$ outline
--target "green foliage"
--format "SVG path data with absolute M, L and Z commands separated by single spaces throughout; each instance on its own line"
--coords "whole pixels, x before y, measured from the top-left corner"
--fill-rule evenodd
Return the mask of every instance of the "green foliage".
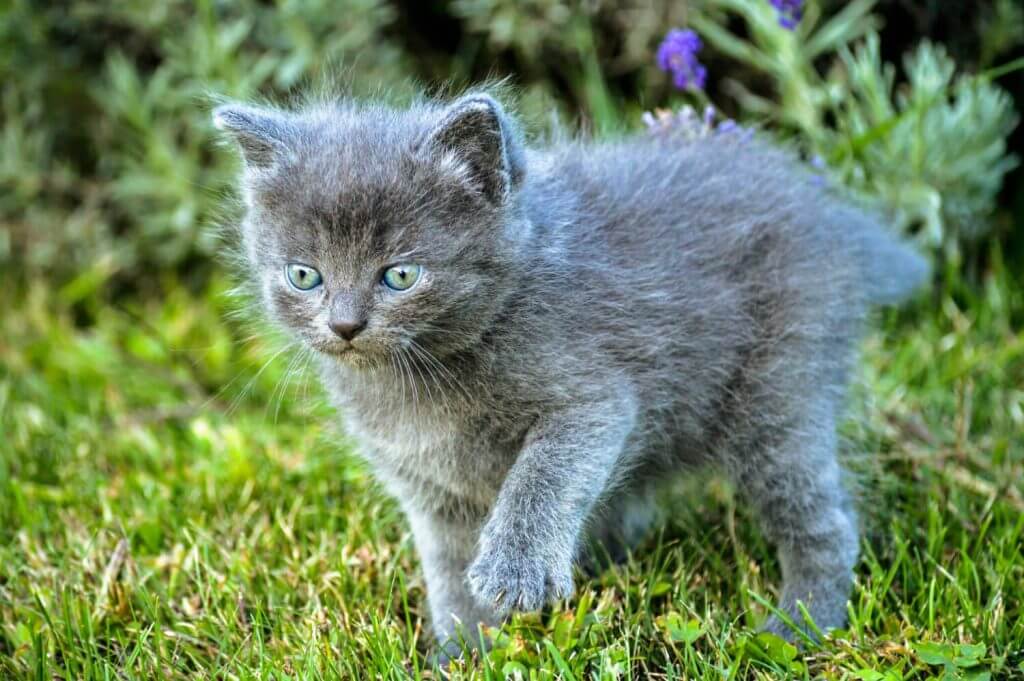
M 758 115 L 794 134 L 807 152 L 827 160 L 842 185 L 891 214 L 897 230 L 917 235 L 923 245 L 956 253 L 962 244 L 986 233 L 1004 177 L 1019 161 L 1008 150 L 1007 140 L 1019 121 L 1008 94 L 985 77 L 956 75 L 956 65 L 941 46 L 924 41 L 904 57 L 906 82 L 897 87 L 895 66 L 884 62 L 880 54 L 879 19 L 873 13 L 876 0 L 853 0 L 827 19 L 816 2 L 808 2 L 807 14 L 795 32 L 780 28 L 772 5 L 761 0 L 706 0 L 691 22 L 714 48 L 767 75 L 775 92 L 773 100 L 752 93 L 737 80 L 725 83 L 744 111 Z M 724 28 L 724 14 L 741 15 L 750 34 L 746 41 Z M 824 58 L 834 62 L 824 76 L 819 65 Z
M 871 12 L 875 0 L 853 0 L 830 18 L 823 17 L 816 2 L 808 3 L 806 14 L 794 32 L 780 27 L 776 10 L 764 0 L 708 0 L 701 4 L 689 21 L 710 46 L 756 72 L 760 76 L 767 76 L 774 99 L 752 93 L 741 80 L 725 77 L 724 89 L 736 97 L 744 114 L 768 118 L 774 123 L 796 131 L 814 141 L 825 129 L 825 113 L 840 96 L 834 85 L 818 71 L 815 61 L 833 55 L 841 48 L 872 33 L 880 24 Z M 749 33 L 749 39 L 744 39 L 727 29 L 729 17 L 741 16 Z
M 460 39 L 451 47 L 401 33 L 407 12 L 391 0 L 174 1 L 159 3 L 76 0 L 65 7 L 13 0 L 0 6 L 0 76 L 6 85 L 0 99 L 0 264 L 45 271 L 61 279 L 89 272 L 94 286 L 117 291 L 150 288 L 151 273 L 169 269 L 207 276 L 218 243 L 211 226 L 225 218 L 219 211 L 231 189 L 232 155 L 218 150 L 207 116 L 214 96 L 285 99 L 309 86 L 315 91 L 408 89 L 413 75 L 464 82 L 503 65 L 513 70 L 528 112 L 545 114 L 560 107 L 600 132 L 623 127 L 622 110 L 664 103 L 666 82 L 653 66 L 654 46 L 669 26 L 692 24 L 706 38 L 709 59 L 732 59 L 722 88 L 736 98 L 742 118 L 768 118 L 779 133 L 797 135 L 808 151 L 832 160 L 837 177 L 853 189 L 890 207 L 903 230 L 921 228 L 928 242 L 952 245 L 984 233 L 994 196 L 1013 161 L 1002 146 L 1015 121 L 1007 96 L 987 80 L 954 75 L 954 66 L 938 47 L 922 46 L 907 59 L 907 86 L 897 85 L 894 68 L 881 62 L 874 36 L 880 25 L 874 0 L 857 0 L 843 4 L 812 2 L 796 34 L 781 29 L 767 0 L 702 0 L 692 3 L 543 0 L 459 0 L 434 11 L 457 23 Z M 987 64 L 1024 36 L 1019 7 L 996 0 L 982 16 Z M 741 38 L 724 27 L 741 16 L 749 35 Z
M 848 75 L 847 88 L 837 110 L 838 139 L 830 139 L 822 150 L 837 159 L 838 171 L 847 185 L 867 195 L 877 197 L 893 211 L 900 228 L 922 227 L 921 238 L 927 245 L 954 248 L 961 242 L 985 234 L 1005 174 L 1018 165 L 1018 158 L 1007 153 L 1007 138 L 1019 122 L 1008 94 L 980 78 L 964 76 L 954 78 L 955 66 L 940 46 L 924 42 L 904 60 L 909 85 L 905 92 L 894 92 L 894 69 L 881 61 L 877 36 L 872 36 L 853 52 L 843 48 L 842 59 Z
M 669 27 L 685 23 L 688 12 L 688 3 L 669 0 L 649 0 L 645 1 L 593 0 L 586 2 L 573 0 L 452 0 L 451 13 L 462 20 L 468 34 L 485 42 L 497 54 L 509 48 L 515 55 L 517 81 L 541 75 L 550 88 L 559 76 L 571 78 L 592 54 L 598 58 L 606 74 L 646 71 L 653 65 L 653 47 Z
M 485 64 L 492 55 L 507 55 L 517 84 L 522 84 L 531 98 L 543 101 L 548 111 L 559 100 L 557 87 L 564 86 L 576 106 L 569 108 L 570 119 L 584 118 L 584 123 L 599 132 L 611 131 L 622 124 L 618 108 L 612 100 L 607 79 L 611 74 L 651 74 L 653 70 L 653 47 L 669 26 L 685 22 L 688 4 L 666 0 L 651 0 L 642 2 L 554 0 L 455 0 L 451 4 L 451 13 L 460 19 L 468 37 L 466 54 L 480 53 Z M 463 62 L 457 64 L 468 71 L 472 64 Z
M 217 246 L 210 229 L 234 172 L 230 154 L 217 154 L 209 114 L 212 94 L 229 97 L 282 96 L 304 82 L 320 82 L 323 67 L 349 68 L 350 86 L 367 88 L 383 82 L 401 82 L 401 54 L 384 32 L 395 19 L 395 10 L 383 0 L 232 2 L 112 3 L 78 0 L 70 12 L 61 6 L 42 6 L 28 0 L 14 0 L 0 8 L 0 76 L 6 84 L 2 99 L 4 125 L 0 151 L 0 218 L 4 226 L 0 258 L 67 274 L 89 268 L 137 284 L 154 270 L 179 266 L 210 256 Z

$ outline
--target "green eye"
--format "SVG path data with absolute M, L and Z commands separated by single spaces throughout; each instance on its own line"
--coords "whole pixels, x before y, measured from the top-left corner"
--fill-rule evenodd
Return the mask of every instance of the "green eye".
M 295 288 L 302 291 L 308 291 L 314 289 L 322 283 L 322 276 L 317 270 L 307 265 L 296 263 L 291 263 L 286 266 L 285 271 L 286 277 L 290 284 Z
M 383 283 L 388 287 L 397 291 L 404 291 L 409 289 L 416 283 L 420 276 L 421 270 L 420 265 L 410 264 L 402 264 L 388 268 L 383 275 Z

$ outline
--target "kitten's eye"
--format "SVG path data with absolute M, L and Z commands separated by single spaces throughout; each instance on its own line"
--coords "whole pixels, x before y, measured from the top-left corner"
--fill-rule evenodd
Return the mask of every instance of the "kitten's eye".
M 290 284 L 295 288 L 302 291 L 308 291 L 314 289 L 322 283 L 322 276 L 317 270 L 307 265 L 296 263 L 291 263 L 286 266 L 285 271 L 286 277 Z
M 409 289 L 416 283 L 420 276 L 421 270 L 419 265 L 411 264 L 401 264 L 388 268 L 383 275 L 383 283 L 388 287 L 397 291 L 404 291 Z

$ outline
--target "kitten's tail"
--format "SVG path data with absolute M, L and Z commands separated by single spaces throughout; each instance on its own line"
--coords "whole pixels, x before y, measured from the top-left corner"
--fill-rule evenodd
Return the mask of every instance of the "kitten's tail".
M 858 234 L 857 244 L 867 295 L 870 302 L 879 305 L 893 305 L 905 301 L 927 282 L 930 275 L 930 267 L 926 259 L 911 246 L 889 232 L 882 223 L 862 214 L 850 216 Z

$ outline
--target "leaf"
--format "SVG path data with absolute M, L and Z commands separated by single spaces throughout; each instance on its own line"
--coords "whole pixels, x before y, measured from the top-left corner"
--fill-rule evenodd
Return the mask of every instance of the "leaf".
M 691 644 L 697 640 L 703 632 L 702 626 L 699 620 L 695 619 L 684 621 L 681 615 L 676 611 L 660 617 L 656 619 L 656 624 L 667 632 L 671 641 L 682 642 L 687 644 Z
M 984 656 L 987 649 L 985 644 L 963 644 L 958 647 L 959 657 L 974 660 L 978 660 Z
M 921 642 L 923 643 L 912 644 L 912 648 L 922 662 L 931 665 L 942 665 L 953 664 L 953 659 L 955 656 L 955 649 L 953 645 L 931 642 Z
M 853 677 L 862 681 L 886 681 L 886 675 L 875 670 L 869 669 L 861 669 L 853 672 Z
M 963 668 L 967 668 L 974 667 L 980 664 L 980 661 L 978 659 L 959 656 L 953 658 L 952 662 L 956 667 Z
M 525 665 L 519 662 L 513 661 L 507 661 L 502 668 L 502 676 L 505 678 L 517 678 L 524 679 L 529 678 L 529 672 Z
M 667 592 L 671 589 L 672 585 L 666 582 L 657 582 L 651 587 L 650 592 L 650 597 L 659 596 Z
M 804 47 L 807 60 L 814 59 L 827 51 L 834 51 L 858 39 L 870 30 L 877 30 L 878 21 L 871 12 L 875 4 L 875 0 L 854 0 L 846 5 L 838 12 L 809 39 Z
M 960 677 L 962 681 L 991 681 L 991 671 L 980 670 L 976 671 L 963 672 Z
M 548 651 L 558 668 L 562 673 L 562 678 L 568 679 L 574 681 L 576 677 L 555 645 L 551 641 L 546 639 L 544 643 Z
M 756 637 L 756 641 L 760 644 L 771 660 L 789 666 L 796 658 L 799 650 L 792 644 L 786 641 L 777 635 L 766 632 L 763 632 Z
M 863 681 L 899 681 L 902 677 L 894 671 L 885 672 L 881 672 L 877 670 L 869 669 L 859 669 L 853 673 L 853 678 Z
M 29 645 L 33 639 L 33 633 L 31 628 L 23 622 L 19 622 L 14 629 L 17 642 L 21 645 Z
M 563 649 L 570 648 L 575 644 L 574 635 L 575 619 L 572 612 L 565 612 L 556 616 L 550 636 L 554 644 L 558 647 Z
M 702 628 L 700 622 L 695 619 L 691 619 L 681 626 L 670 631 L 670 634 L 673 640 L 681 641 L 690 644 L 696 641 L 702 633 Z

